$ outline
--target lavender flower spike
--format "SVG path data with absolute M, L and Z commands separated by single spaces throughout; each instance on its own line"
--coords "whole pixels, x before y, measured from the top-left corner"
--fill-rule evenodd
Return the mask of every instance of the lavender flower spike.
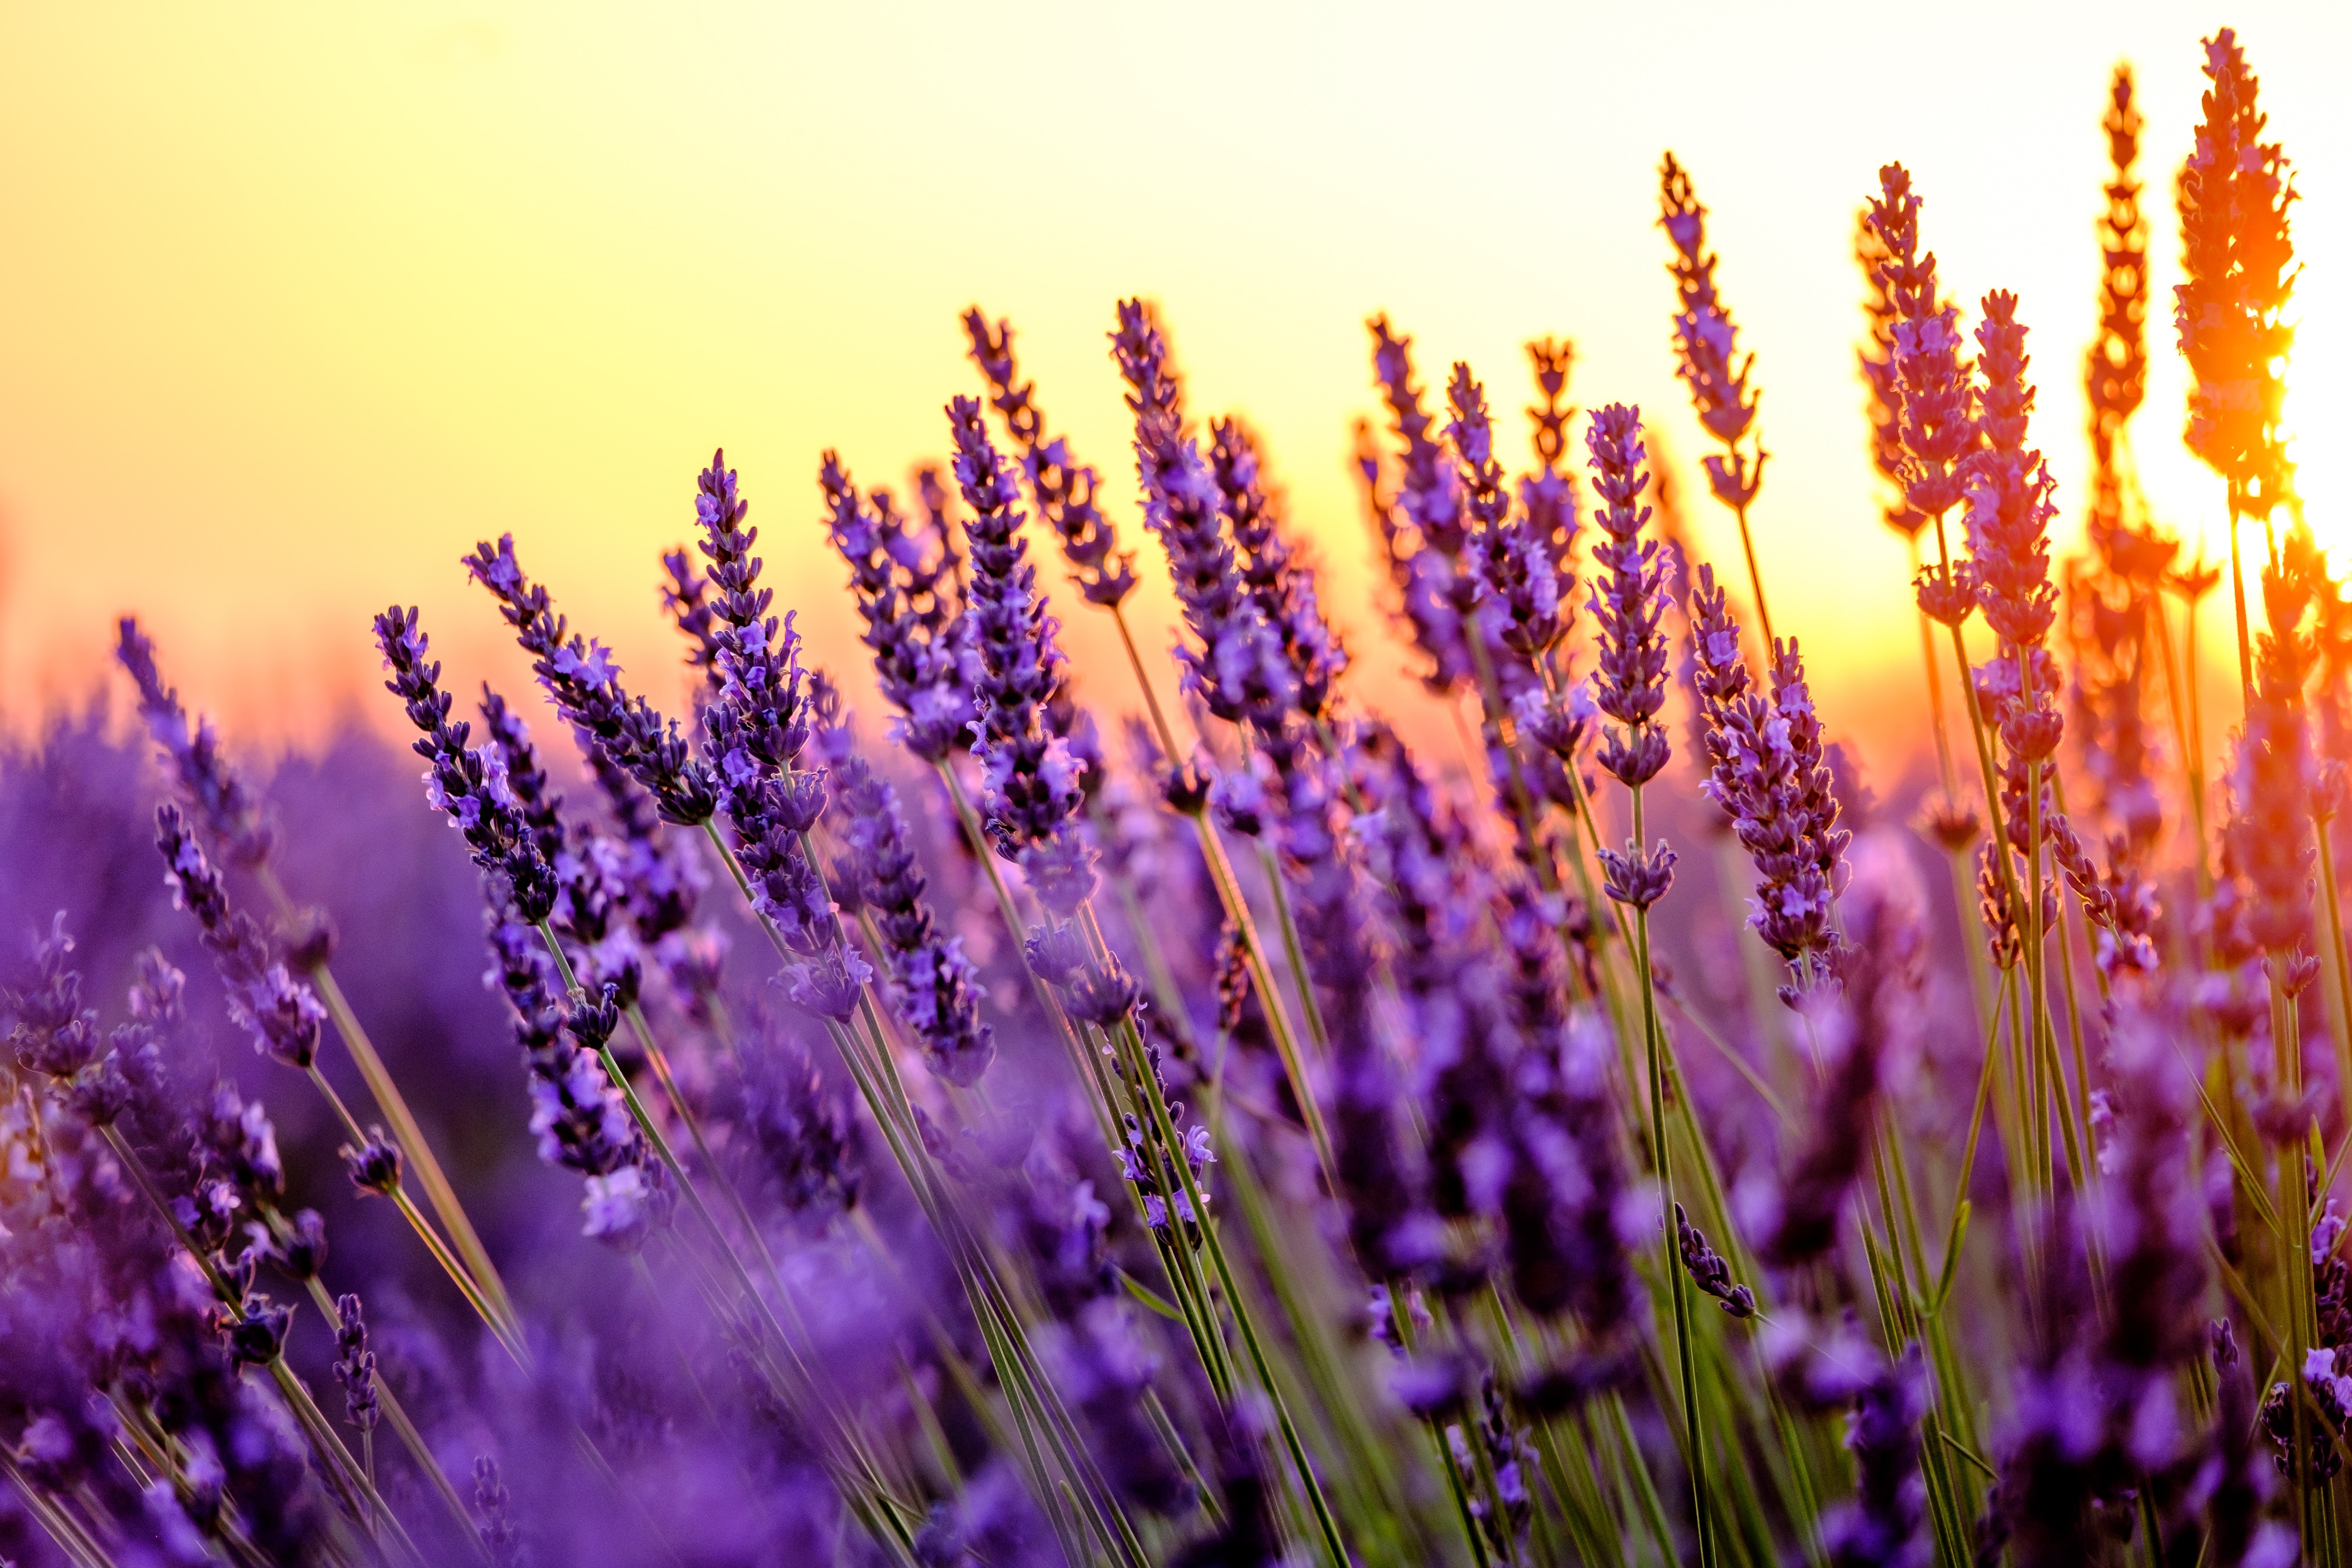
M 1531 516 L 1514 510 L 1500 463 L 1494 457 L 1492 427 L 1484 391 L 1465 363 L 1455 363 L 1447 392 L 1452 414 L 1447 432 L 1458 456 L 1472 531 L 1465 555 L 1467 570 L 1479 589 L 1480 634 L 1527 661 L 1541 658 L 1564 636 L 1559 575 L 1548 535 L 1533 528 Z
M 213 951 L 232 1019 L 252 1036 L 256 1050 L 297 1069 L 308 1070 L 315 1059 L 325 1010 L 307 982 L 294 979 L 250 915 L 231 907 L 221 875 L 210 862 L 178 807 L 168 802 L 156 808 L 157 846 L 165 862 L 176 903 L 197 918 L 205 946 Z
M 1014 383 L 1018 374 L 1012 347 L 1013 331 L 1009 320 L 1000 319 L 992 331 L 985 315 L 974 306 L 963 317 L 973 359 L 990 385 L 992 405 L 999 412 L 1018 447 L 1040 519 L 1052 528 L 1074 570 L 1081 595 L 1091 603 L 1116 610 L 1137 585 L 1132 552 L 1119 552 L 1115 530 L 1095 501 L 1099 481 L 1094 468 L 1076 462 L 1062 437 L 1046 440 L 1032 382 Z
M 2175 323 L 2181 350 L 2195 375 L 2186 436 L 2189 447 L 2227 480 L 2231 515 L 2267 518 L 2292 489 L 2292 469 L 2278 434 L 2284 385 L 2273 368 L 2291 348 L 2294 329 L 2283 319 L 2295 281 L 2287 212 L 2296 196 L 2281 145 L 2259 141 L 2267 120 L 2257 107 L 2259 86 L 2231 28 L 2203 41 L 2210 89 L 2202 98 L 2204 117 L 2178 186 L 2186 282 L 2176 287 Z
M 898 548 L 904 536 L 883 492 L 863 498 L 835 454 L 824 454 L 818 480 L 826 500 L 828 536 L 848 568 L 882 695 L 899 712 L 892 734 L 918 758 L 934 764 L 968 741 L 974 697 L 961 668 L 958 622 L 942 635 L 929 625 L 902 577 Z
M 720 805 L 736 834 L 736 852 L 756 908 L 802 959 L 789 980 L 794 1002 L 822 1016 L 843 1020 L 854 1011 L 859 988 L 871 975 L 870 966 L 844 940 L 835 906 L 803 843 L 824 809 L 822 777 L 793 768 L 811 731 L 796 632 L 788 614 L 781 622 L 766 614 L 771 592 L 756 585 L 761 561 L 751 554 L 758 530 L 740 526 L 747 509 L 720 451 L 698 479 L 697 507 L 719 628 L 721 691 L 703 714 L 708 755 L 716 759 Z
M 1727 506 L 1743 514 L 1757 495 L 1767 455 L 1759 444 L 1751 460 L 1738 446 L 1752 430 L 1758 397 L 1747 385 L 1756 356 L 1738 357 L 1736 326 L 1716 290 L 1714 272 L 1718 258 L 1706 250 L 1704 207 L 1697 202 L 1687 172 L 1668 152 L 1661 168 L 1661 223 L 1675 250 L 1671 266 L 1681 309 L 1675 319 L 1677 371 L 1688 386 L 1702 425 L 1725 444 L 1726 455 L 1704 459 L 1713 493 Z
M 1642 535 L 1652 511 L 1638 503 L 1649 482 L 1638 407 L 1614 403 L 1594 413 L 1587 437 L 1601 505 L 1594 518 L 1606 537 L 1592 551 L 1599 571 L 1589 601 L 1599 623 L 1600 657 L 1591 680 L 1594 705 L 1623 728 L 1607 727 L 1597 757 L 1601 767 L 1634 790 L 1664 768 L 1672 749 L 1665 730 L 1656 720 L 1665 699 L 1667 649 L 1661 623 L 1665 610 L 1667 561 L 1657 540 Z M 1600 851 L 1611 897 L 1637 908 L 1648 908 L 1671 886 L 1675 853 L 1661 841 L 1654 852 L 1632 843 L 1627 852 Z
M 567 721 L 586 731 L 656 800 L 664 820 L 685 826 L 700 826 L 715 812 L 717 782 L 708 766 L 692 757 L 674 721 L 667 721 L 642 697 L 630 698 L 620 681 L 620 667 L 604 645 L 569 632 L 565 619 L 552 611 L 548 591 L 529 580 L 517 560 L 510 534 L 493 546 L 485 541 L 462 560 L 470 574 L 494 594 L 520 646 L 534 658 L 534 672 Z
M 418 625 L 415 611 L 395 605 L 375 618 L 375 635 L 392 677 L 385 687 L 402 699 L 409 719 L 425 736 L 413 747 L 432 765 L 426 776 L 427 799 L 463 832 L 477 865 L 505 878 L 509 894 L 529 925 L 543 921 L 553 908 L 557 890 L 552 867 L 541 852 L 541 844 L 506 786 L 502 756 L 468 747 L 469 725 L 448 717 L 453 697 L 436 686 L 441 665 L 427 659 L 428 640 Z
M 1462 552 L 1467 540 L 1460 489 L 1444 449 L 1431 432 L 1435 420 L 1422 406 L 1422 391 L 1412 382 L 1411 338 L 1395 336 L 1385 315 L 1369 323 L 1374 340 L 1374 371 L 1394 422 L 1393 430 L 1402 447 L 1400 481 L 1382 535 L 1402 600 L 1402 614 L 1432 666 L 1424 680 L 1433 690 L 1444 691 L 1471 678 L 1474 667 L 1458 606 Z M 1396 515 L 1402 515 L 1403 528 L 1395 527 Z
M 1759 880 L 1749 923 L 1790 967 L 1794 982 L 1781 999 L 1793 1008 L 1817 985 L 1833 980 L 1844 960 L 1846 946 L 1831 925 L 1832 904 L 1845 882 L 1843 852 L 1852 834 L 1836 825 L 1839 812 L 1799 653 L 1792 641 L 1777 648 L 1769 701 L 1752 687 L 1739 648 L 1739 630 L 1710 567 L 1701 564 L 1692 603 L 1694 680 L 1709 771 L 1701 789 L 1728 815 L 1735 833 L 1756 864 Z
M 896 790 L 860 758 L 852 755 L 832 776 L 847 860 L 839 878 L 839 891 L 871 914 L 885 946 L 893 998 L 901 1016 L 923 1046 L 927 1065 L 945 1081 L 967 1087 L 978 1081 L 995 1055 L 992 1030 L 978 1015 L 978 1002 L 985 993 L 959 938 L 940 936 L 923 897 L 927 883 L 911 848 Z
M 1129 300 L 1120 305 L 1120 328 L 1114 337 L 1114 355 L 1131 391 L 1126 400 L 1135 417 L 1135 452 L 1147 502 L 1146 523 L 1168 553 L 1172 584 L 1196 645 L 1178 650 L 1185 684 L 1217 717 L 1274 732 L 1299 699 L 1297 674 L 1249 586 L 1220 523 L 1224 497 L 1195 442 L 1182 431 L 1179 385 L 1168 367 L 1164 336 L 1141 302 Z
M 216 736 L 209 721 L 199 717 L 192 727 L 175 689 L 165 686 L 156 663 L 153 645 L 133 617 L 120 621 L 117 657 L 138 688 L 140 709 L 151 737 L 169 759 L 181 791 L 224 858 L 234 867 L 249 870 L 265 862 L 273 848 L 274 834 L 262 805 L 252 798 L 220 751 Z
M 957 446 L 954 473 L 972 516 L 965 522 L 971 566 L 969 614 L 973 618 L 980 713 L 973 754 L 982 766 L 987 823 L 1002 855 L 1020 864 L 1044 904 L 1065 920 L 1090 897 L 1096 880 L 1093 852 L 1080 838 L 1075 819 L 1082 804 L 1079 761 L 1067 739 L 1053 732 L 1045 708 L 1062 688 L 1064 663 L 1054 636 L 1057 629 L 1028 564 L 1015 486 L 987 434 L 977 400 L 959 396 L 947 409 Z

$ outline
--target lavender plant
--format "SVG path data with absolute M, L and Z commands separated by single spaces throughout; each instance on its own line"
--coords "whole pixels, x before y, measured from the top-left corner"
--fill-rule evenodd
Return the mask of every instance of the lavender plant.
M 2015 296 L 1986 289 L 1966 330 L 1923 237 L 1920 192 L 1890 162 L 1864 218 L 1870 438 L 1890 524 L 1912 541 L 1931 706 L 1958 676 L 1976 784 L 1944 737 L 1862 768 L 1791 635 L 1774 636 L 1746 528 L 1763 465 L 1752 386 L 1688 174 L 1669 157 L 1660 184 L 1678 296 L 1675 361 L 1718 447 L 1706 474 L 1739 523 L 1757 638 L 1664 494 L 1674 476 L 1630 403 L 1602 404 L 1570 477 L 1568 346 L 1532 343 L 1531 466 L 1514 474 L 1486 382 L 1454 362 L 1437 403 L 1387 317 L 1370 324 L 1387 446 L 1364 428 L 1357 462 L 1402 636 L 1350 631 L 1248 423 L 1192 417 L 1158 310 L 1122 300 L 1110 344 L 1131 418 L 1139 517 L 1044 419 L 1004 321 L 962 321 L 987 395 L 947 403 L 952 457 L 898 501 L 827 453 L 805 528 L 845 569 L 878 709 L 816 671 L 723 452 L 695 478 L 693 542 L 660 558 L 688 706 L 675 723 L 499 540 L 466 559 L 529 657 L 557 727 L 488 687 L 469 719 L 407 607 L 373 628 L 418 763 L 362 733 L 247 769 L 166 684 L 136 622 L 119 639 L 152 755 L 97 716 L 0 746 L 0 913 L 34 935 L 0 961 L 0 1557 L 76 1568 L 530 1561 L 943 1564 L 2340 1564 L 2352 1538 L 2352 1277 L 2342 1216 L 2352 996 L 2336 838 L 2352 726 L 2352 595 L 2299 514 L 2279 432 L 2292 191 L 2235 34 L 2208 41 L 2206 118 L 2182 183 L 2191 448 L 2228 479 L 2233 518 L 2270 522 L 2242 624 L 2244 706 L 2208 811 L 2194 610 L 2219 573 L 2188 564 L 2138 486 L 2128 427 L 2149 381 L 2139 92 L 2126 69 L 2110 82 L 2083 550 L 2067 553 Z M 1124 635 L 1132 699 L 1073 679 L 1038 544 Z M 1129 624 L 1162 558 L 1178 613 L 1170 706 Z M 1749 1003 L 1705 898 L 1707 832 L 1757 940 Z M 1409 664 L 1449 725 L 1363 679 Z M 1927 899 L 1915 867 L 1944 860 L 1953 902 Z

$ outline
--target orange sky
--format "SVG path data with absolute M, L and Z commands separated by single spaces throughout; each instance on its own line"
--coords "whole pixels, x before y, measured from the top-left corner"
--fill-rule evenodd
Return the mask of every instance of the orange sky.
M 2037 434 L 2061 477 L 2072 538 L 2084 462 L 2078 365 L 2093 320 L 2103 89 L 2117 57 L 2140 67 L 2160 305 L 2177 278 L 2170 184 L 2197 113 L 2199 34 L 2235 22 L 2299 177 L 2302 338 L 2290 417 L 2316 433 L 2351 424 L 2352 293 L 2352 111 L 2340 89 L 2352 5 L 2054 6 L 1748 5 L 1297 6 L 409 5 L 338 8 L 248 0 L 233 6 L 0 6 L 0 716 L 16 727 L 92 689 L 114 613 L 140 610 L 188 695 L 257 741 L 297 736 L 354 700 L 387 724 L 366 618 L 394 598 L 419 603 L 457 677 L 522 678 L 490 607 L 455 563 L 475 538 L 512 528 L 530 569 L 664 700 L 679 689 L 654 591 L 656 552 L 685 537 L 694 471 L 719 442 L 741 468 L 778 593 L 824 653 L 845 662 L 852 612 L 816 519 L 815 457 L 831 444 L 869 482 L 945 446 L 942 402 L 974 386 L 954 317 L 971 300 L 1012 316 L 1049 420 L 1110 476 L 1125 532 L 1137 535 L 1123 414 L 1104 340 L 1117 296 L 1160 299 L 1198 410 L 1247 412 L 1323 557 L 1374 698 L 1397 690 L 1346 463 L 1350 421 L 1373 407 L 1362 319 L 1382 308 L 1415 336 L 1424 382 L 1466 357 L 1508 411 L 1525 401 L 1524 339 L 1550 331 L 1577 340 L 1576 401 L 1637 400 L 1685 462 L 1703 449 L 1666 349 L 1672 294 L 1654 215 L 1654 164 L 1670 144 L 1696 175 L 1745 345 L 1757 350 L 1771 472 L 1755 519 L 1777 622 L 1804 638 L 1833 724 L 1867 725 L 1912 698 L 1916 646 L 1899 546 L 1878 524 L 1851 353 L 1859 325 L 1851 225 L 1880 161 L 1907 161 L 1928 201 L 1925 226 L 1957 295 L 2018 289 L 2043 388 Z M 2179 448 L 2182 377 L 2161 319 L 2141 459 L 2160 511 L 2192 534 L 2218 524 L 2219 489 Z M 2303 486 L 2324 538 L 2352 547 L 2352 456 L 2303 443 Z M 1115 707 L 1130 700 L 1103 622 L 1073 602 L 1066 612 L 1087 690 Z M 1710 502 L 1692 497 L 1704 545 L 1735 550 Z

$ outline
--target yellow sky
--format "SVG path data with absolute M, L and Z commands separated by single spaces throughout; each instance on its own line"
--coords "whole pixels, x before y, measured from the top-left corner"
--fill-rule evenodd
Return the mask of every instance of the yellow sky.
M 1160 300 L 1198 411 L 1246 411 L 1321 552 L 1375 696 L 1396 689 L 1346 463 L 1350 421 L 1373 407 L 1362 319 L 1383 308 L 1415 337 L 1425 382 L 1466 357 L 1507 411 L 1524 403 L 1526 337 L 1573 337 L 1577 402 L 1638 401 L 1685 463 L 1702 447 L 1673 367 L 1654 167 L 1671 144 L 1710 205 L 1722 286 L 1758 361 L 1771 471 L 1755 520 L 1776 622 L 1805 639 L 1834 726 L 1909 701 L 1916 647 L 1899 546 L 1878 524 L 1851 354 L 1859 322 L 1851 224 L 1879 162 L 1905 159 L 1927 197 L 1926 231 L 1958 296 L 2018 289 L 2044 390 L 2036 431 L 2060 475 L 2072 537 L 2084 464 L 2078 365 L 2093 323 L 2102 92 L 2117 57 L 2140 67 L 2162 319 L 2177 273 L 2169 188 L 2197 112 L 2199 34 L 2235 22 L 2298 174 L 2303 334 L 2291 417 L 2317 434 L 2352 423 L 2352 111 L 2340 90 L 2352 6 L 1840 6 L 935 5 L 38 5 L 10 0 L 0 26 L 0 714 L 17 726 L 99 680 L 110 617 L 130 607 L 149 618 L 184 690 L 255 738 L 297 735 L 354 699 L 384 721 L 366 617 L 393 599 L 417 602 L 457 675 L 522 679 L 488 604 L 455 564 L 475 538 L 512 528 L 528 565 L 665 700 L 678 690 L 654 592 L 656 552 L 685 537 L 694 471 L 719 442 L 742 471 L 774 583 L 823 653 L 846 663 L 852 612 L 816 521 L 816 455 L 836 445 L 862 480 L 892 482 L 946 443 L 940 404 L 974 386 L 954 317 L 971 300 L 1012 316 L 1048 419 L 1108 474 L 1132 537 L 1131 465 L 1105 333 L 1122 293 Z M 2159 510 L 2191 532 L 2218 522 L 2219 490 L 2179 448 L 2182 381 L 2164 319 L 2139 447 Z M 2315 526 L 2352 545 L 2352 457 L 2308 440 L 2298 454 Z M 1066 612 L 1087 690 L 1115 707 L 1129 700 L 1100 620 L 1071 602 Z M 1704 544 L 1734 549 L 1711 504 L 1694 497 Z

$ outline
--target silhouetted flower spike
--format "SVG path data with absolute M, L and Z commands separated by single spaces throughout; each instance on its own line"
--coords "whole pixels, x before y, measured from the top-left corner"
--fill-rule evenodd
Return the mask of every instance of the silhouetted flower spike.
M 368 1337 L 360 1296 L 347 1293 L 337 1298 L 338 1322 L 336 1340 L 339 1354 L 331 1371 L 345 1391 L 347 1420 L 362 1432 L 372 1431 L 381 1416 L 376 1389 L 376 1356 L 368 1347 Z
M 1003 419 L 1017 448 L 1041 520 L 1053 530 L 1077 577 L 1080 594 L 1090 602 L 1115 609 L 1136 587 L 1132 552 L 1118 552 L 1115 531 L 1095 500 L 1099 478 L 1093 468 L 1076 462 L 1064 438 L 1046 440 L 1032 382 L 1014 384 L 1017 374 L 1009 320 L 1000 319 L 992 329 L 984 314 L 975 306 L 963 318 L 973 358 L 991 387 L 991 402 Z
M 1751 1288 L 1733 1281 L 1729 1264 L 1708 1243 L 1704 1233 L 1689 1223 L 1682 1204 L 1675 1204 L 1678 1257 L 1700 1291 L 1716 1298 L 1725 1313 L 1738 1320 L 1754 1317 L 1757 1304 Z
M 133 617 L 123 617 L 119 623 L 116 656 L 138 688 L 140 711 L 149 733 L 169 763 L 181 794 L 229 865 L 247 870 L 264 863 L 272 850 L 275 834 L 262 804 L 254 799 L 220 751 L 216 735 L 208 720 L 198 718 L 192 727 L 175 689 L 164 685 L 155 660 L 153 645 Z
M 533 657 L 533 670 L 566 720 L 591 734 L 657 801 L 663 819 L 685 826 L 700 826 L 716 810 L 716 781 L 709 767 L 692 756 L 675 722 L 664 719 L 643 697 L 630 697 L 619 680 L 620 667 L 604 645 L 570 632 L 563 618 L 553 612 L 546 589 L 530 581 L 517 560 L 510 534 L 494 546 L 485 541 L 462 560 L 470 574 L 495 596 L 520 646 Z
M 2257 106 L 2259 86 L 2231 28 L 2203 41 L 2210 89 L 2202 97 L 2204 118 L 2178 183 L 2185 282 L 2176 287 L 2175 323 L 2180 348 L 2194 375 L 2187 432 L 2188 445 L 2228 481 L 2232 515 L 2266 518 L 2292 489 L 2292 470 L 2278 435 L 2284 384 L 2274 367 L 2292 348 L 2293 328 L 2283 319 L 2295 278 L 2287 211 L 2297 196 L 2280 145 L 2260 141 L 2267 120 Z
M 2147 305 L 2147 223 L 2139 207 L 2141 186 L 2134 172 L 2144 120 L 2135 100 L 2134 76 L 2127 62 L 2116 66 L 2103 126 L 2108 140 L 2113 173 L 2104 189 L 2108 206 L 2100 222 L 2102 257 L 2099 329 L 2085 357 L 2085 383 L 2095 461 L 2092 525 L 2095 541 L 2123 528 L 2122 478 L 2116 466 L 2116 447 L 2126 426 L 2143 401 L 2147 361 L 2144 331 Z
M 719 649 L 709 580 L 684 547 L 665 552 L 660 560 L 667 577 L 661 590 L 665 610 L 690 644 L 687 661 L 689 667 L 700 671 L 709 690 L 715 693 L 720 679 L 717 666 Z
M 1705 208 L 1697 203 L 1689 176 L 1669 152 L 1661 165 L 1661 222 L 1676 251 L 1671 265 L 1681 308 L 1675 319 L 1677 371 L 1688 387 L 1702 425 L 1725 444 L 1726 454 L 1704 459 L 1712 489 L 1726 505 L 1739 510 L 1753 503 L 1766 455 L 1759 445 L 1750 457 L 1738 445 L 1750 434 L 1758 398 L 1747 386 L 1755 355 L 1738 358 L 1736 327 L 1715 288 L 1714 271 L 1718 258 L 1705 248 Z
M 1517 491 L 1527 530 L 1544 542 L 1556 575 L 1556 593 L 1564 632 L 1573 615 L 1574 542 L 1580 526 L 1576 494 L 1571 476 L 1560 466 L 1568 453 L 1568 427 L 1576 411 L 1565 402 L 1570 371 L 1574 361 L 1573 344 L 1548 337 L 1527 345 L 1541 403 L 1527 410 L 1533 426 L 1532 441 L 1539 468 L 1519 479 Z

